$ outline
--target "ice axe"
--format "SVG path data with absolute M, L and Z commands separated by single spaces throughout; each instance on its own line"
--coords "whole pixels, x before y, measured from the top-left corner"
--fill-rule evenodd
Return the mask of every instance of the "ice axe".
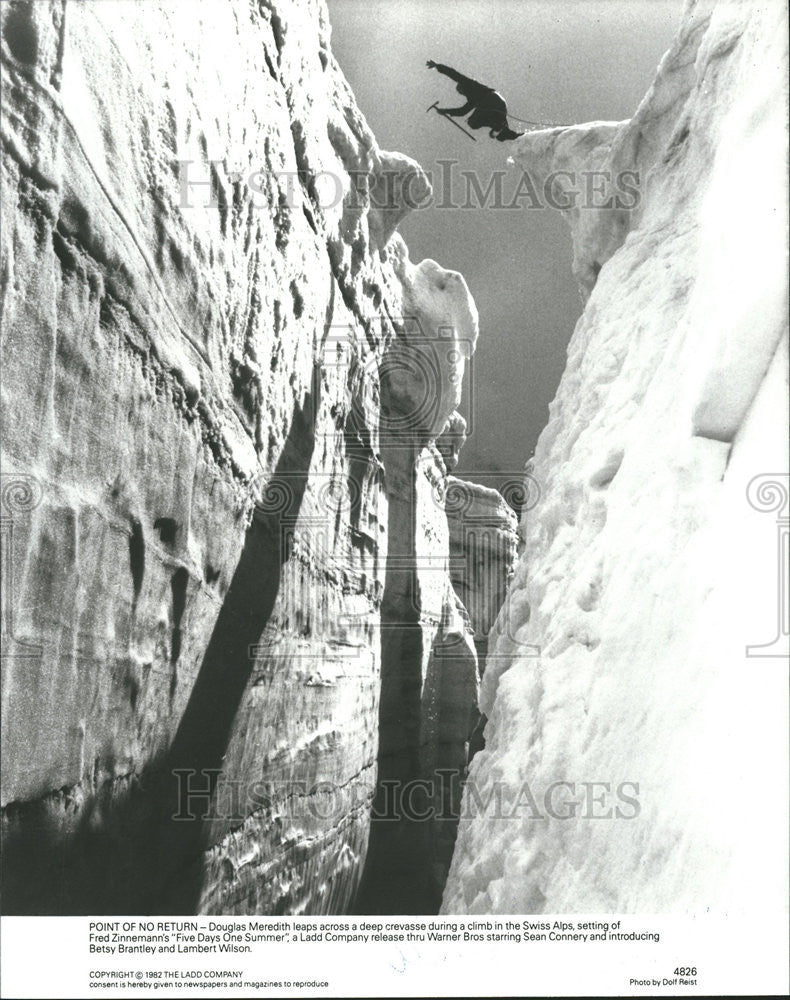
M 451 117 L 442 112 L 437 111 L 443 118 L 452 124 L 461 131 L 473 141 L 477 141 L 475 136 L 474 136 Z M 438 107 L 438 101 L 436 101 L 425 111 L 427 112 Z

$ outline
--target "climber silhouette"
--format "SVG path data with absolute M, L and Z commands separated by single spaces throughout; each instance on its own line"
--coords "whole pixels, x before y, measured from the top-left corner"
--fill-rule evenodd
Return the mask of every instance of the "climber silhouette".
M 512 140 L 524 133 L 512 131 L 509 127 L 507 116 L 507 106 L 504 98 L 496 90 L 468 77 L 445 65 L 428 60 L 426 65 L 455 81 L 457 91 L 467 98 L 466 103 L 456 108 L 447 108 L 435 107 L 438 113 L 454 117 L 461 117 L 471 112 L 466 124 L 473 129 L 488 127 L 490 138 L 496 138 L 500 141 Z

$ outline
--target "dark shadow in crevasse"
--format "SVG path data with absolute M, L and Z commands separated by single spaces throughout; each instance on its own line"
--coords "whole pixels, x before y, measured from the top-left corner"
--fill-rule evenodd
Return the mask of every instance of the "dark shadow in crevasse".
M 189 795 L 193 786 L 183 775 L 194 774 L 197 787 L 207 792 L 196 800 L 207 804 L 211 800 L 232 733 L 233 724 L 249 680 L 254 662 L 252 648 L 258 644 L 270 617 L 279 591 L 282 567 L 289 557 L 283 523 L 294 524 L 301 508 L 315 443 L 315 426 L 320 390 L 320 369 L 314 369 L 313 386 L 302 407 L 296 407 L 280 461 L 265 490 L 274 502 L 257 507 L 247 533 L 242 554 L 220 611 L 199 672 L 165 764 L 161 834 L 156 868 L 160 872 L 161 890 L 149 908 L 152 913 L 195 913 L 201 888 L 201 853 L 210 845 L 203 843 L 206 817 L 200 815 Z

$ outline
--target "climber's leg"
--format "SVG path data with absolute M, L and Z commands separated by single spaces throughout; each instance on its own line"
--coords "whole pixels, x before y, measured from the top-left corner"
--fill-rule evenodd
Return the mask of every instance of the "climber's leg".
M 516 139 L 525 133 L 523 132 L 515 132 L 506 126 L 501 129 L 498 134 L 492 132 L 492 137 L 496 137 L 498 141 L 506 141 Z
M 490 120 L 488 109 L 484 108 L 477 108 L 470 116 L 467 121 L 468 128 L 477 129 L 488 126 L 489 128 L 493 124 Z

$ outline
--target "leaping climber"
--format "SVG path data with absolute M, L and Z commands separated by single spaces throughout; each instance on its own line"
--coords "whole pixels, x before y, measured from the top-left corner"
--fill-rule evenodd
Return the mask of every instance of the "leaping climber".
M 488 128 L 490 137 L 501 141 L 514 140 L 524 133 L 510 130 L 508 119 L 506 102 L 502 95 L 492 88 L 464 75 L 445 65 L 428 60 L 426 65 L 455 81 L 457 91 L 467 99 L 465 104 L 456 108 L 440 108 L 437 101 L 428 110 L 435 108 L 438 113 L 451 119 L 471 113 L 466 123 L 471 129 Z M 452 122 L 465 131 L 457 122 Z M 476 139 L 467 132 L 471 139 Z

